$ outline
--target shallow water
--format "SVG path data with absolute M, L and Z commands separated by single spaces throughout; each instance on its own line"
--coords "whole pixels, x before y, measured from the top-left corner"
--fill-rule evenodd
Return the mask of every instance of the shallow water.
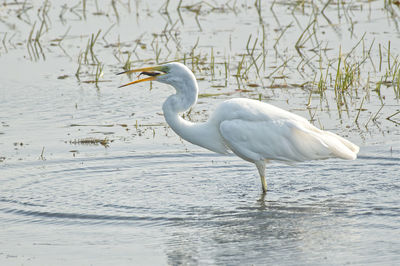
M 105 265 L 112 263 L 123 264 L 135 263 L 162 264 L 261 264 L 268 263 L 291 264 L 295 261 L 299 264 L 317 264 L 325 262 L 332 264 L 359 264 L 376 263 L 391 264 L 399 259 L 398 227 L 399 158 L 378 147 L 368 148 L 358 160 L 344 163 L 338 160 L 299 164 L 294 167 L 271 164 L 268 169 L 269 193 L 264 197 L 260 194 L 259 180 L 252 166 L 234 157 L 225 157 L 203 152 L 162 151 L 154 153 L 118 152 L 76 159 L 60 159 L 17 163 L 7 165 L 2 169 L 1 192 L 1 242 L 3 263 L 23 262 L 36 264 L 47 263 L 55 264 L 90 263 Z
M 253 2 L 240 1 L 234 9 L 230 2 L 219 9 L 212 9 L 204 3 L 197 17 L 186 7 L 178 14 L 174 0 L 169 5 L 169 13 L 159 11 L 159 1 L 132 2 L 130 7 L 118 3 L 118 20 L 111 6 L 98 7 L 89 0 L 85 20 L 79 7 L 76 12 L 65 11 L 63 21 L 59 16 L 62 5 L 53 3 L 49 12 L 49 31 L 44 34 L 42 42 L 45 58 L 30 59 L 25 43 L 42 2 L 36 1 L 28 13 L 30 20 L 17 20 L 13 14 L 17 7 L 9 5 L 2 10 L 1 33 L 10 32 L 1 50 L 0 126 L 0 265 L 142 265 L 185 264 L 252 265 L 281 264 L 285 265 L 358 264 L 394 265 L 400 260 L 400 214 L 400 136 L 398 116 L 385 119 L 399 110 L 399 101 L 392 86 L 382 86 L 380 95 L 371 88 L 363 88 L 348 95 L 348 110 L 337 111 L 333 88 L 328 88 L 322 97 L 312 95 L 310 106 L 306 106 L 311 94 L 299 85 L 314 78 L 313 73 L 295 70 L 301 60 L 292 45 L 308 24 L 312 8 L 306 6 L 304 12 L 293 12 L 290 5 L 275 3 L 273 10 L 280 20 L 276 19 L 268 4 L 262 9 L 268 40 L 268 65 L 260 81 L 253 68 L 250 78 L 238 82 L 234 75 L 250 34 L 261 38 L 260 22 Z M 160 61 L 173 60 L 175 55 L 167 55 L 167 47 L 179 55 L 189 52 L 199 37 L 198 52 L 209 59 L 212 46 L 218 64 L 214 78 L 210 78 L 211 66 L 207 63 L 194 67 L 201 93 L 216 95 L 201 98 L 191 114 L 192 120 L 204 120 L 220 101 L 235 97 L 259 98 L 310 119 L 314 124 L 346 137 L 362 148 L 356 161 L 328 160 L 287 165 L 276 163 L 267 164 L 268 193 L 264 197 L 255 166 L 233 156 L 223 156 L 209 152 L 179 139 L 165 123 L 161 111 L 162 102 L 173 91 L 155 83 L 150 92 L 146 84 L 130 88 L 115 88 L 129 79 L 114 76 L 125 62 L 115 60 L 113 54 L 124 57 L 138 37 L 146 48 L 135 51 L 142 59 L 134 58 L 134 66 L 147 65 L 147 59 L 156 57 L 150 47 L 156 42 L 162 49 Z M 356 2 L 344 8 L 333 5 L 325 10 L 332 24 L 319 16 L 319 36 L 332 50 L 331 54 L 338 54 L 339 45 L 348 52 L 366 30 L 366 47 L 375 38 L 381 42 L 385 56 L 387 41 L 391 40 L 392 61 L 399 53 L 399 33 L 395 22 L 378 1 L 370 3 Z M 95 49 L 106 68 L 98 86 L 82 81 L 93 80 L 91 64 L 83 65 L 80 80 L 75 79 L 78 53 L 83 50 L 91 34 L 102 28 L 103 32 L 116 22 L 114 27 Z M 282 58 L 295 54 L 296 64 L 292 63 L 282 75 L 289 75 L 283 80 L 266 78 Z M 72 27 L 63 45 L 67 55 L 51 40 L 65 33 L 68 27 Z M 78 141 L 89 138 L 107 139 L 108 145 L 85 145 Z M 272 47 L 282 28 L 292 22 L 294 26 L 282 37 L 276 51 Z M 167 41 L 163 36 L 152 42 L 152 33 L 162 33 L 165 26 L 169 29 L 176 22 Z M 226 88 L 223 63 L 229 56 L 231 64 Z M 379 73 L 371 72 L 371 82 L 381 79 Z M 379 59 L 376 52 L 371 59 L 378 67 Z M 369 63 L 363 70 L 362 75 L 374 68 Z M 16 36 L 8 42 L 14 23 Z M 181 45 L 177 48 L 170 36 L 174 36 Z M 302 52 L 311 58 L 310 46 Z M 254 82 L 261 87 L 245 86 Z M 99 7 L 104 15 L 95 14 Z

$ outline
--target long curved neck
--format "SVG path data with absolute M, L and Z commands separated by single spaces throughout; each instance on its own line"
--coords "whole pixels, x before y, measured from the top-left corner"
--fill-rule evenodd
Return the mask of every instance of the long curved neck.
M 189 105 L 189 103 L 184 102 L 185 100 L 181 98 L 181 95 L 175 94 L 168 97 L 168 99 L 164 102 L 163 107 L 163 111 L 165 119 L 169 126 L 181 137 L 186 140 L 195 144 L 196 140 L 197 140 L 196 136 L 199 132 L 195 130 L 196 124 L 186 120 L 181 117 L 180 114 L 189 109 L 193 104 Z M 183 106 L 177 106 L 179 102 Z
M 182 118 L 179 114 L 187 110 L 197 102 L 197 93 L 198 91 L 196 82 L 189 84 L 174 85 L 177 93 L 168 97 L 163 106 L 163 111 L 166 121 L 173 130 L 182 138 L 194 144 L 219 153 L 226 153 L 226 149 L 220 140 L 219 135 L 215 128 L 209 125 L 208 122 L 202 123 L 193 123 Z M 189 87 L 183 88 L 183 86 L 190 86 L 196 86 L 194 87 Z
M 169 125 L 179 136 L 188 141 L 195 144 L 200 145 L 197 143 L 198 137 L 200 133 L 198 129 L 199 125 L 186 120 L 181 117 L 180 114 L 186 111 L 196 103 L 197 99 L 197 94 L 190 93 L 186 93 L 183 92 L 175 86 L 177 93 L 170 96 L 166 100 L 163 105 L 163 110 L 164 116 L 166 121 Z
M 198 92 L 198 86 L 195 78 L 193 74 L 184 79 L 181 79 L 180 82 L 174 82 L 173 85 L 176 91 L 176 94 L 169 96 L 163 105 L 163 112 L 168 124 L 170 124 L 169 121 L 173 124 L 176 116 L 180 113 L 187 111 L 191 107 L 197 102 Z

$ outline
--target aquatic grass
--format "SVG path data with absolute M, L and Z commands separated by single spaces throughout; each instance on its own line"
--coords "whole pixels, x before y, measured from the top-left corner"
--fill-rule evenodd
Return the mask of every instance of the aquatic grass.
M 86 21 L 86 0 L 82 0 L 82 15 Z
M 394 73 L 393 83 L 393 87 L 394 93 L 397 99 L 400 99 L 400 68 L 395 75 Z
M 400 114 L 400 110 L 399 110 L 387 117 L 386 116 L 386 120 L 387 120 L 394 123 L 398 125 L 400 125 L 400 118 L 399 121 L 394 120 L 393 118 L 399 114 Z
M 45 161 L 46 159 L 44 156 L 45 147 L 43 146 L 41 153 L 39 157 L 39 160 Z
M 131 69 L 132 62 L 131 61 L 131 57 L 132 53 L 130 52 L 128 52 L 127 55 L 127 59 L 126 59 L 124 64 L 123 67 L 124 70 L 127 71 Z
M 158 11 L 158 12 L 163 14 L 167 14 L 169 15 L 168 7 L 169 5 L 170 0 L 166 0 L 166 2 L 162 5 L 160 7 Z
M 100 63 L 98 64 L 97 64 L 95 76 L 95 84 L 97 88 L 99 88 L 98 85 L 99 79 L 103 76 L 103 72 L 104 64 Z
M 116 3 L 117 3 L 116 0 L 112 0 L 111 3 L 112 8 L 114 12 L 116 19 L 117 17 L 117 22 L 119 22 L 120 18 L 117 8 Z
M 381 71 L 382 67 L 382 55 L 381 44 L 379 44 L 379 71 Z
M 46 0 L 42 3 L 44 4 L 39 8 L 38 15 L 40 26 L 35 35 L 34 37 L 34 33 L 36 28 L 36 21 L 34 22 L 30 32 L 26 43 L 29 56 L 30 59 L 35 61 L 39 59 L 41 55 L 43 60 L 45 60 L 45 55 L 41 45 L 40 41 L 44 33 L 48 31 L 48 21 L 47 23 L 48 17 L 48 13 L 50 9 L 51 4 Z
M 28 20 L 37 13 L 37 17 L 27 24 L 25 44 L 28 48 L 29 57 L 33 61 L 44 58 L 43 54 L 56 53 L 52 47 L 58 45 L 66 56 L 70 55 L 76 65 L 75 74 L 80 83 L 93 83 L 97 88 L 102 81 L 102 74 L 117 67 L 115 63 L 109 61 L 108 54 L 114 56 L 119 67 L 129 70 L 135 64 L 158 64 L 168 61 L 181 60 L 190 67 L 200 81 L 211 78 L 212 83 L 208 86 L 215 89 L 206 93 L 218 93 L 229 86 L 246 96 L 255 98 L 260 92 L 264 98 L 275 89 L 292 88 L 304 91 L 304 101 L 310 107 L 319 96 L 322 109 L 322 102 L 336 103 L 341 110 L 351 112 L 351 121 L 356 117 L 362 96 L 369 95 L 363 102 L 363 107 L 368 108 L 377 98 L 382 103 L 388 103 L 388 92 L 399 100 L 400 91 L 398 50 L 395 40 L 383 43 L 370 42 L 373 37 L 368 31 L 358 37 L 357 24 L 352 12 L 361 12 L 362 4 L 357 2 L 317 1 L 296 1 L 288 3 L 274 0 L 268 9 L 266 4 L 259 0 L 243 4 L 234 0 L 221 3 L 202 1 L 187 3 L 182 0 L 174 2 L 168 0 L 160 1 L 157 7 L 149 7 L 137 0 L 131 8 L 131 3 L 113 0 L 101 6 L 99 1 L 94 1 L 94 5 L 84 1 L 59 7 L 51 6 L 51 1 L 43 1 L 39 4 L 32 4 L 27 0 L 20 2 L 17 14 Z M 226 48 L 218 44 L 209 45 L 205 36 L 210 33 L 215 34 L 214 30 L 200 25 L 210 16 L 226 15 L 230 13 L 238 18 L 242 17 L 244 8 L 252 19 L 253 26 L 246 39 L 240 39 L 235 32 L 226 33 Z M 165 19 L 165 24 L 151 32 L 134 33 L 133 40 L 125 37 L 120 38 L 118 32 L 125 15 L 137 12 L 137 23 L 152 16 L 147 12 L 159 8 L 161 19 Z M 69 36 L 70 32 L 76 32 L 76 28 L 67 26 L 72 20 L 91 20 L 101 13 L 111 19 L 101 30 L 85 33 L 80 36 Z M 341 39 L 350 38 L 355 41 L 355 45 L 345 51 L 339 57 L 336 51 L 340 41 L 333 42 L 331 34 L 337 34 Z M 64 27 L 63 34 L 51 38 L 57 22 L 48 20 L 54 16 L 54 11 Z M 2 35 L 2 51 L 10 50 L 10 33 Z M 384 116 L 367 115 L 360 111 L 357 121 L 379 119 Z M 79 53 L 73 40 L 80 39 L 84 44 Z M 271 14 L 276 18 L 267 24 L 263 20 Z M 378 114 L 385 114 L 389 111 L 388 104 Z M 268 86 L 263 85 L 264 79 L 268 79 Z M 287 20 L 283 20 L 282 11 L 286 15 Z M 186 34 L 191 28 L 189 39 Z M 275 30 L 275 35 L 271 34 L 271 29 Z M 192 48 L 187 44 L 193 42 Z
M 320 77 L 320 80 L 318 84 L 318 91 L 322 97 L 323 94 L 326 89 L 327 91 L 327 80 L 329 75 L 330 65 L 329 63 L 326 69 L 325 76 L 324 78 L 322 71 Z
M 282 62 L 282 64 L 276 67 L 275 68 L 267 77 L 267 79 L 269 79 L 278 71 L 282 68 L 283 70 L 287 65 L 294 57 L 295 56 L 292 56 Z
M 243 58 L 239 61 L 236 73 L 234 76 L 237 78 L 244 78 L 244 77 L 241 73 L 243 68 L 245 59 L 245 55 L 243 53 L 242 57 Z
M 87 57 L 88 51 L 89 49 L 90 53 L 93 65 L 94 64 L 99 63 L 99 61 L 97 57 L 94 52 L 94 45 L 95 45 L 98 38 L 101 32 L 101 29 L 99 29 L 96 35 L 92 34 L 90 40 L 89 38 L 88 43 L 85 54 L 86 58 L 85 58 L 87 63 L 88 62 Z
M 385 105 L 386 104 L 382 104 L 378 111 L 376 112 L 372 119 L 372 121 L 376 122 L 374 121 L 376 121 L 378 116 L 380 112 L 383 108 Z
M 78 60 L 78 67 L 75 73 L 75 75 L 79 82 L 80 78 L 80 72 L 82 64 L 83 57 L 83 53 L 81 53 L 83 52 L 79 53 Z
M 213 81 L 215 78 L 215 60 L 213 47 L 211 47 L 210 61 L 211 77 Z
M 5 53 L 8 53 L 8 51 L 6 43 L 7 32 L 5 32 L 2 40 L 2 43 L 5 50 Z
M 199 37 L 197 37 L 197 39 L 193 47 L 192 48 L 190 53 L 190 57 L 194 58 L 196 57 L 195 54 L 196 49 L 199 43 Z M 192 71 L 194 71 L 195 67 L 196 60 L 192 60 Z
M 23 20 L 22 16 L 25 15 L 27 15 L 27 12 L 32 9 L 34 8 L 33 4 L 27 2 L 29 1 L 25 0 L 22 4 L 22 5 L 16 12 L 16 17 L 22 20 Z
M 388 56 L 387 60 L 388 64 L 388 69 L 390 72 L 391 67 L 390 60 L 390 45 L 391 43 L 389 39 L 388 43 L 387 58 Z
M 362 100 L 359 109 L 358 107 L 358 112 L 354 121 L 354 123 L 358 124 L 358 120 L 360 113 L 363 109 L 364 99 L 365 101 L 366 97 L 365 95 Z
M 300 60 L 297 69 L 299 75 L 306 78 L 311 76 L 311 81 L 305 80 L 304 84 L 309 84 L 310 91 L 308 97 L 309 104 L 313 94 L 318 93 L 321 100 L 327 97 L 326 91 L 332 89 L 335 93 L 335 99 L 339 109 L 348 112 L 352 110 L 359 110 L 354 105 L 361 90 L 366 93 L 362 106 L 367 104 L 366 98 L 369 93 L 368 89 L 373 82 L 369 80 L 377 75 L 373 59 L 372 51 L 374 44 L 374 40 L 366 47 L 366 32 L 361 36 L 350 50 L 336 58 L 329 58 L 326 53 L 330 48 L 322 46 L 322 42 L 318 40 L 317 32 L 319 23 L 317 3 L 307 3 L 303 1 L 292 6 L 303 11 L 310 7 L 312 11 L 311 20 L 302 31 L 295 45 L 301 51 L 299 57 L 280 57 L 280 41 L 289 28 L 293 26 L 293 22 L 290 22 L 281 28 L 278 38 L 271 45 L 276 51 L 277 56 L 283 60 L 275 66 L 270 73 L 265 73 L 267 48 L 265 46 L 265 31 L 261 31 L 262 25 L 258 26 L 262 34 L 262 40 L 250 34 L 245 44 L 245 52 L 234 56 L 232 61 L 238 64 L 232 76 L 236 79 L 236 87 L 240 89 L 243 84 L 249 85 L 258 83 L 252 83 L 253 76 L 263 75 L 272 81 L 271 87 L 280 85 L 275 83 L 277 79 L 289 77 L 284 72 L 293 68 L 291 62 Z M 199 55 L 198 59 L 192 60 L 192 71 L 206 71 L 213 80 L 224 79 L 226 87 L 229 82 L 228 62 L 217 63 L 217 58 L 214 47 L 209 48 L 209 53 L 204 53 L 204 49 L 198 47 L 199 37 L 189 55 L 184 52 L 183 59 L 186 64 L 189 56 Z M 394 85 L 396 80 L 394 58 L 390 55 L 390 69 L 394 69 L 382 81 L 386 84 L 391 80 L 395 94 L 398 90 Z M 345 14 L 346 20 L 349 15 L 348 11 L 351 6 L 344 3 L 339 3 L 339 8 L 348 10 L 341 10 L 340 15 Z M 323 14 L 328 14 L 330 7 L 336 4 L 332 0 L 323 4 Z M 373 71 L 364 72 L 363 66 L 372 67 Z M 200 66 L 208 56 L 208 66 Z M 308 66 L 312 73 L 308 73 L 303 69 Z M 357 122 L 359 122 L 362 113 L 358 112 Z M 313 44 L 312 48 L 303 49 L 309 44 Z M 214 84 L 210 86 L 219 89 L 220 85 Z M 197 13 L 198 5 L 185 8 L 195 8 Z M 181 0 L 178 5 L 180 10 L 183 4 Z M 256 9 L 260 4 L 255 2 Z M 316 54 L 310 56 L 309 51 Z M 261 50 L 256 49 L 261 46 Z M 387 54 L 385 49 L 385 58 Z M 361 51 L 361 60 L 359 57 Z
M 228 79 L 228 77 L 229 73 L 228 75 L 229 69 L 229 58 L 227 63 L 227 61 L 224 61 L 225 77 L 224 79 L 225 83 L 225 87 L 227 87 Z
M 89 75 L 94 77 L 90 80 L 82 81 L 82 83 L 91 83 L 95 84 L 96 88 L 99 89 L 99 85 L 100 79 L 103 75 L 104 64 L 99 60 L 95 52 L 95 46 L 101 33 L 101 28 L 96 34 L 92 33 L 88 39 L 86 46 L 84 51 L 80 51 L 77 61 L 78 65 L 75 76 L 79 82 L 80 80 L 80 76 L 82 73 L 83 66 L 85 70 L 83 73 L 93 73 Z M 101 82 L 105 82 L 104 80 Z
M 293 22 L 289 23 L 287 26 L 286 25 L 282 31 L 281 29 L 281 33 L 276 40 L 273 46 L 274 49 L 276 49 L 278 44 L 280 40 L 289 28 L 293 26 Z M 298 41 L 299 43 L 299 40 Z
M 305 29 L 300 35 L 294 46 L 296 50 L 299 54 L 301 57 L 302 55 L 300 49 L 304 47 L 305 43 L 310 39 L 313 34 L 315 34 L 315 29 L 312 34 L 309 34 L 307 38 L 304 39 L 305 34 L 309 31 L 309 28 L 315 24 L 317 20 L 314 18 L 307 26 Z
M 156 45 L 154 49 L 155 53 L 155 60 L 158 65 L 160 61 L 160 57 L 162 50 L 161 52 L 161 47 L 159 47 L 158 43 L 158 39 L 156 42 Z
M 102 37 L 103 40 L 107 43 L 106 37 L 116 25 L 116 23 L 115 23 L 111 25 L 104 33 Z
M 254 66 L 257 75 L 262 85 L 263 83 L 260 73 L 260 69 L 258 65 L 257 64 L 258 59 L 264 54 L 262 53 L 260 53 L 255 59 L 254 54 L 255 50 L 258 40 L 258 38 L 255 39 L 253 46 L 250 50 L 249 47 L 252 35 L 250 34 L 246 47 L 247 55 L 250 57 L 251 61 L 251 62 L 247 68 L 245 69 L 244 74 L 246 76 L 248 76 L 248 73 L 252 66 Z

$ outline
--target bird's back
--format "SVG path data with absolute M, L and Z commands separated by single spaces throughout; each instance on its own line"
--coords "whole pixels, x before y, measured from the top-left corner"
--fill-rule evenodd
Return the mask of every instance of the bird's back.
M 218 106 L 214 113 L 212 118 L 218 120 L 244 119 L 251 121 L 266 121 L 283 119 L 287 119 L 295 121 L 299 121 L 308 122 L 306 119 L 293 113 L 284 110 L 280 108 L 273 105 L 255 100 L 244 98 L 234 98 L 223 102 Z
M 356 145 L 333 133 L 321 130 L 312 125 L 304 118 L 269 104 L 254 100 L 238 98 L 225 101 L 219 105 L 210 120 L 214 125 L 219 125 L 220 133 L 226 144 L 234 153 L 246 160 L 253 162 L 263 160 L 300 161 L 338 157 L 344 159 L 355 159 L 359 149 Z

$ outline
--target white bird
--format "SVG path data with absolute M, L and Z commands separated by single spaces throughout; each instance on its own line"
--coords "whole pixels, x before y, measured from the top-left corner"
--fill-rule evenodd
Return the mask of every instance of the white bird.
M 217 153 L 226 154 L 232 152 L 244 160 L 254 163 L 258 170 L 261 180 L 263 192 L 267 192 L 267 184 L 265 180 L 265 169 L 267 161 L 274 160 L 288 162 L 296 162 L 337 157 L 342 159 L 355 160 L 360 147 L 333 133 L 321 130 L 312 125 L 304 118 L 269 104 L 254 100 L 243 98 L 238 98 L 227 100 L 221 103 L 207 121 L 202 123 L 193 123 L 182 118 L 180 114 L 188 110 L 197 102 L 198 94 L 198 87 L 196 79 L 192 71 L 183 64 L 174 62 L 162 65 L 131 70 L 118 74 L 139 72 L 150 77 L 137 80 L 121 86 L 122 87 L 145 81 L 156 81 L 168 84 L 175 88 L 176 93 L 168 97 L 162 107 L 165 119 L 171 128 L 181 137 L 189 142 Z

